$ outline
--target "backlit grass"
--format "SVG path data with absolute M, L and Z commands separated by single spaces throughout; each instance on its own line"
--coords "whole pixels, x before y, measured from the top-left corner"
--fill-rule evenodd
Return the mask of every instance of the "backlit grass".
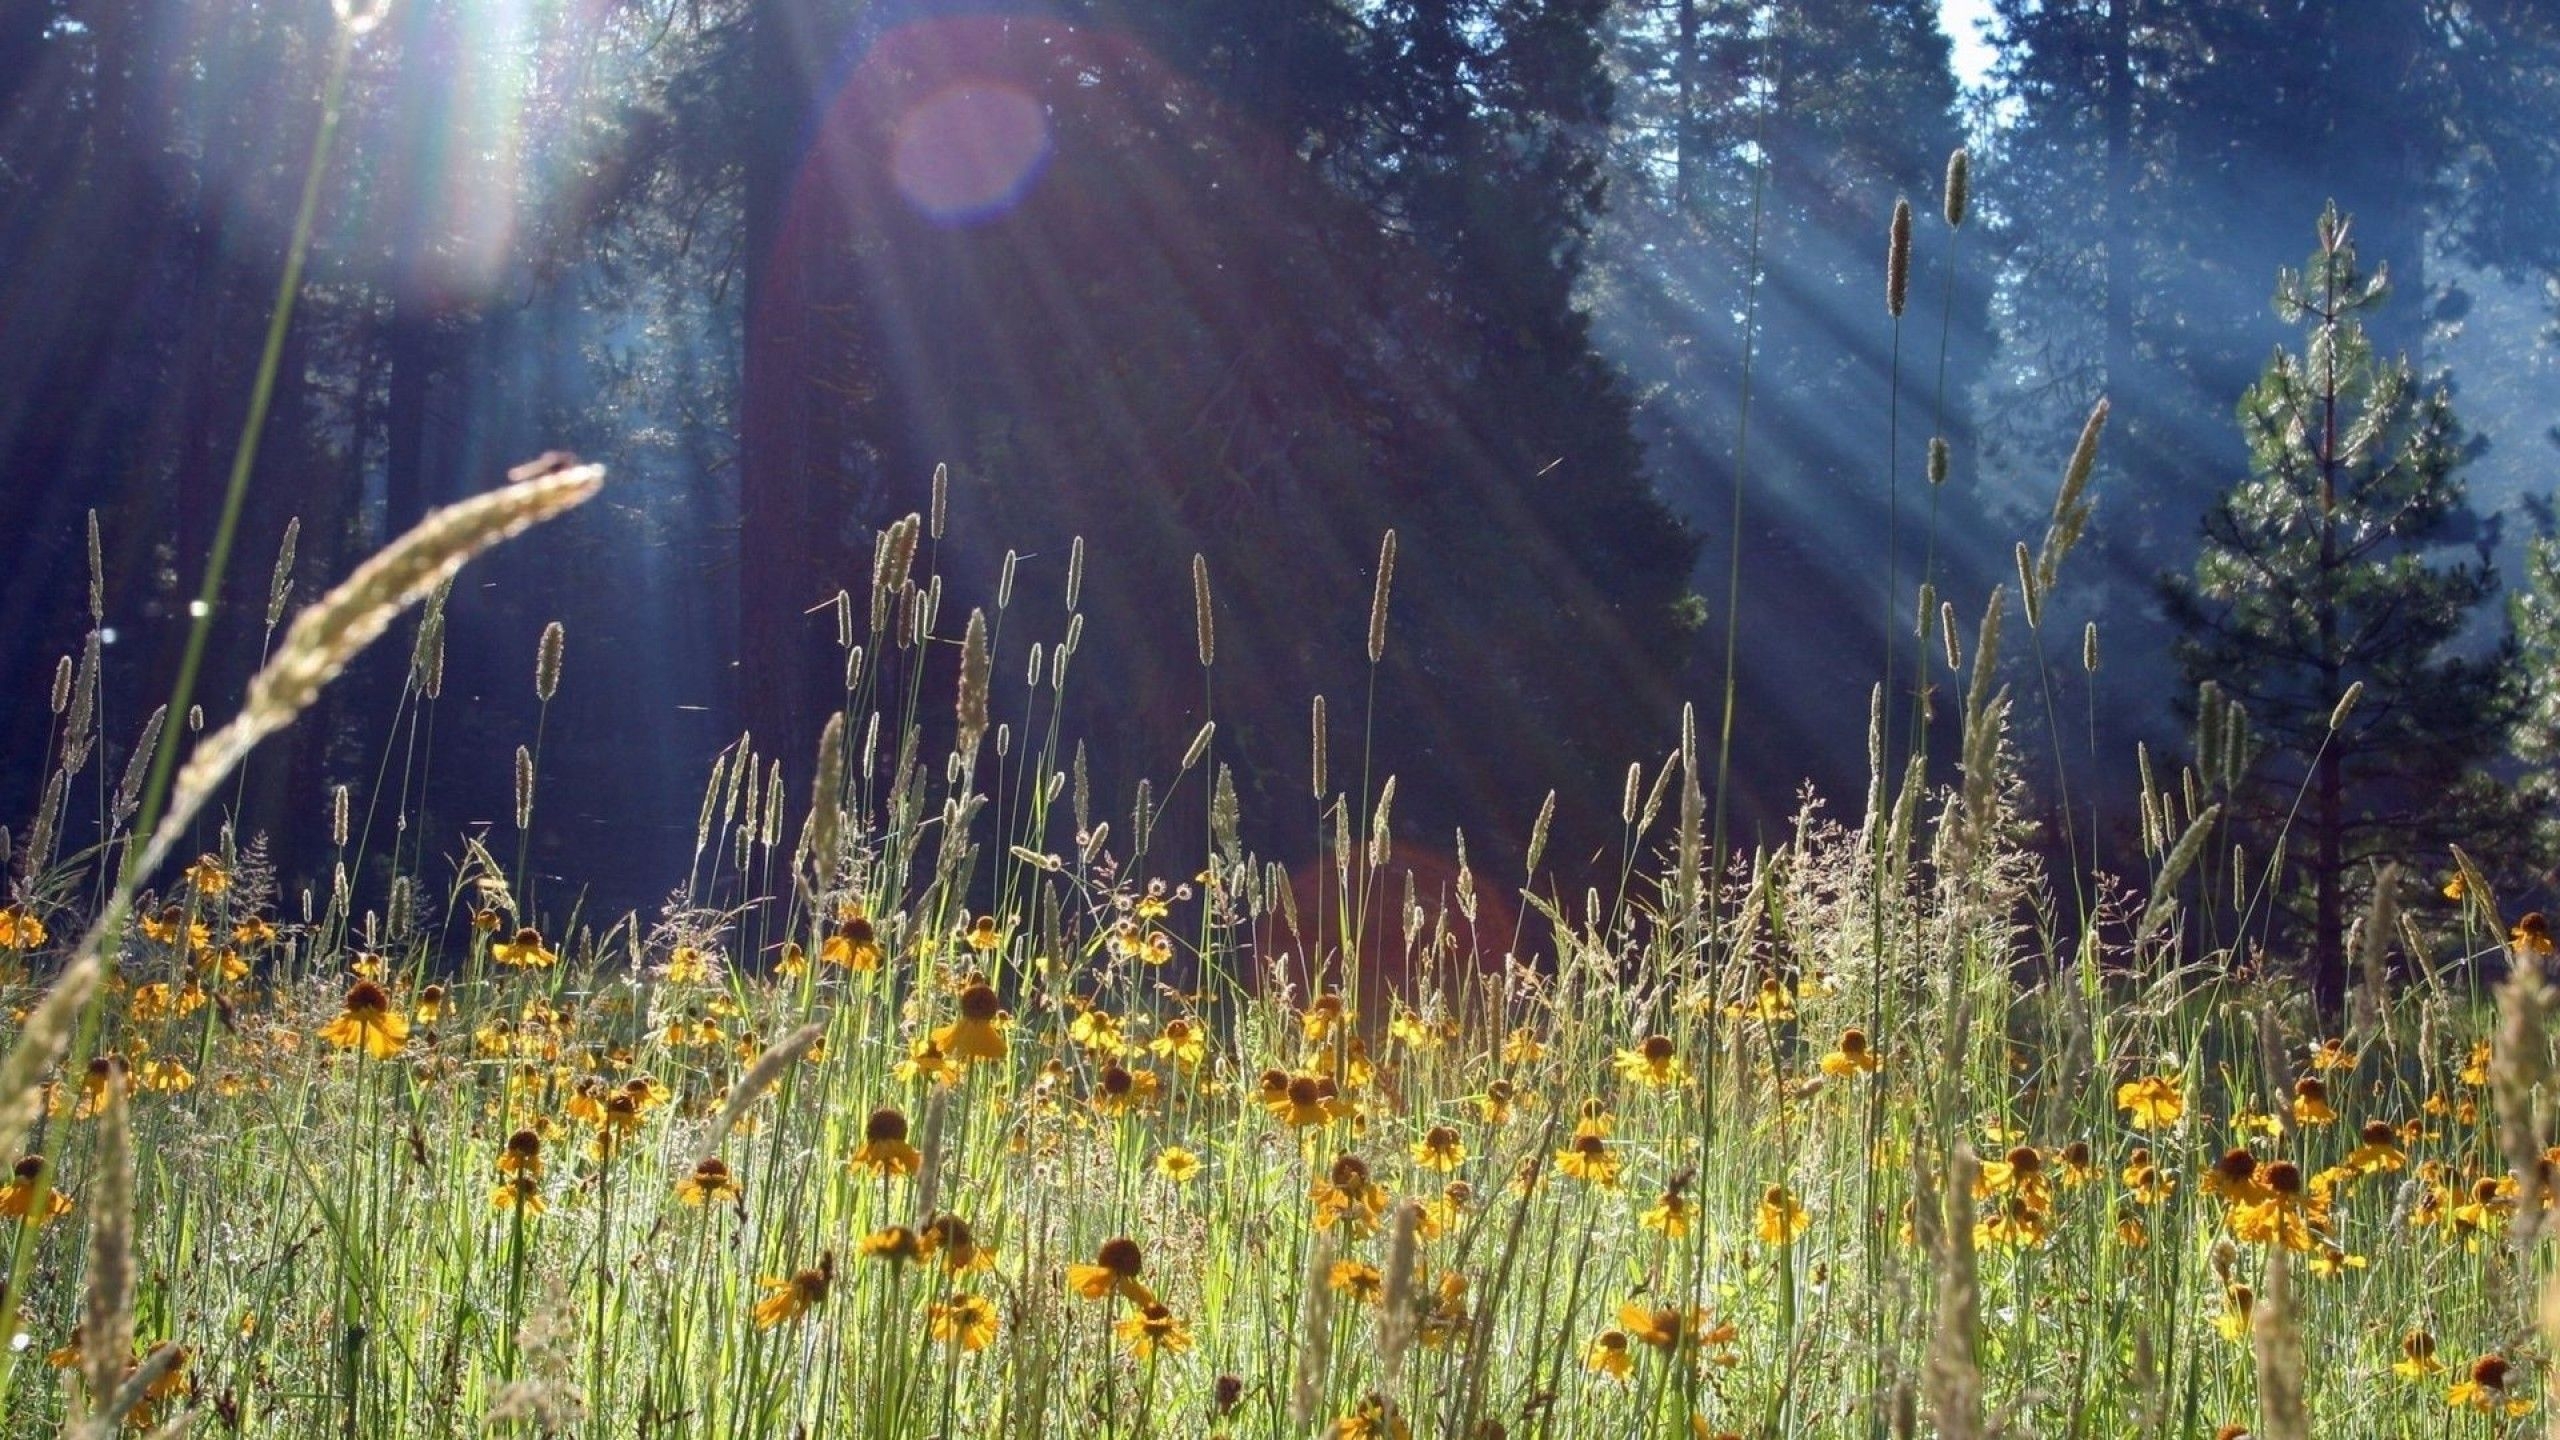
M 849 596 L 845 638 L 866 648 L 821 762 L 725 752 L 705 789 L 695 863 L 659 914 L 602 919 L 537 911 L 495 837 L 424 866 L 340 833 L 341 885 L 283 895 L 254 840 L 207 829 L 201 859 L 145 877 L 86 1066 L 47 1079 L 37 1137 L 56 1153 L 62 1199 L 39 1203 L 25 1166 L 0 1209 L 35 1244 L 4 1403 L 10 1434 L 46 1433 L 101 1402 L 80 1367 L 105 1114 L 128 1091 L 136 1161 L 130 1354 L 164 1373 L 130 1421 L 272 1436 L 1233 1435 L 2286 1434 L 2295 1386 L 2317 1435 L 2516 1435 L 2541 1427 L 2547 1347 L 2533 1330 L 2550 1034 L 2518 986 L 2503 1041 L 2489 979 L 2551 950 L 2538 916 L 2508 927 L 2478 890 L 2407 921 L 2346 1034 L 2323 1032 L 2287 986 L 2182 950 L 2177 908 L 2096 876 L 2051 877 L 2030 854 L 1994 682 L 1968 687 L 1968 768 L 1842 821 L 1811 804 L 1786 844 L 1701 867 L 1695 747 L 1631 778 L 1620 855 L 1570 883 L 1468 871 L 1442 893 L 1408 894 L 1380 793 L 1309 801 L 1324 907 L 1365 935 L 1330 946 L 1281 871 L 1242 849 L 1211 731 L 1129 812 L 1092 794 L 1054 723 L 1075 622 L 1014 586 L 985 626 L 933 616 L 912 522 L 887 538 L 869 628 Z M 32 857 L 0 918 L 1 1035 L 13 1040 L 131 839 L 115 822 L 96 849 Z M 962 695 L 960 755 L 924 756 L 923 649 L 970 645 L 975 676 L 1030 675 L 1019 696 Z M 2164 786 L 2151 853 L 2175 883 L 2192 804 Z

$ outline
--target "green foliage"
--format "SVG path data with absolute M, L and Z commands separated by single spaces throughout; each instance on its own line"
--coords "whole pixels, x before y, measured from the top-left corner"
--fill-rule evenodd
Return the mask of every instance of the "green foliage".
M 2262 858 L 2291 830 L 2277 894 L 2295 920 L 2308 920 L 2312 971 L 2329 1003 L 2343 995 L 2343 918 L 2377 862 L 2440 866 L 2449 843 L 2496 855 L 2516 841 L 2515 812 L 2479 771 L 2497 753 L 2517 701 L 2513 645 L 2469 655 L 2461 639 L 2497 585 L 2487 561 L 2447 562 L 2429 552 L 2468 510 L 2458 471 L 2467 449 L 2446 391 L 2420 383 L 2406 359 L 2380 359 L 2365 334 L 2364 317 L 2385 295 L 2383 275 L 2359 270 L 2346 226 L 2333 207 L 2320 219 L 2320 246 L 2305 271 L 2280 277 L 2275 308 L 2304 331 L 2299 351 L 2279 351 L 2237 409 L 2251 470 L 2207 515 L 2193 575 L 2164 577 L 2161 596 L 2181 633 L 2178 656 L 2190 684 L 2213 683 L 2242 706 L 2265 743 L 2262 761 L 2238 785 L 2238 834 Z M 2333 725 L 2342 698 L 2361 683 L 2364 699 Z M 2302 941 L 2282 925 L 2272 939 Z
M 2542 811 L 2546 827 L 2540 836 L 2540 851 L 2546 858 L 2560 851 L 2560 834 L 2550 828 L 2555 805 L 2560 805 L 2560 536 L 2543 535 L 2528 544 L 2521 587 L 2508 600 L 2508 615 L 2517 653 L 2516 674 L 2524 692 L 2510 739 L 2511 753 L 2526 767 L 2519 783 L 2521 791 Z

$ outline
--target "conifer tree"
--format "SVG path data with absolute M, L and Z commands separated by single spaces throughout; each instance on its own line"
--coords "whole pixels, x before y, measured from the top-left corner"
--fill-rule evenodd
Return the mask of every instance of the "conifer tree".
M 2332 205 L 2318 221 L 2319 246 L 2305 271 L 2282 273 L 2274 304 L 2281 319 L 2302 329 L 2301 349 L 2277 352 L 2237 409 L 2251 471 L 2208 512 L 2193 575 L 2163 577 L 2162 590 L 2188 681 L 2214 683 L 2244 706 L 2265 747 L 2232 798 L 2239 835 L 2255 867 L 2282 851 L 2284 868 L 2272 878 L 2270 944 L 2300 957 L 2322 1014 L 2335 1017 L 2344 1006 L 2346 924 L 2380 862 L 2401 860 L 2415 876 L 2441 867 L 2448 842 L 2492 852 L 2511 841 L 2518 806 L 2495 792 L 2480 767 L 2498 753 L 2517 706 L 2512 640 L 2486 655 L 2465 655 L 2456 642 L 2497 585 L 2487 559 L 2449 564 L 2430 553 L 2467 513 L 2459 469 L 2468 448 L 2445 389 L 2422 385 L 2407 360 L 2376 357 L 2363 318 L 2385 297 L 2384 273 L 2359 270 L 2346 223 Z
M 2517 790 L 2534 809 L 2536 846 L 2527 863 L 2546 866 L 2560 851 L 2560 771 L 2560 534 L 2543 534 L 2527 547 L 2521 587 L 2509 600 L 2508 617 L 2518 650 L 2518 674 L 2523 693 L 2509 747 L 2512 755 L 2523 767 Z

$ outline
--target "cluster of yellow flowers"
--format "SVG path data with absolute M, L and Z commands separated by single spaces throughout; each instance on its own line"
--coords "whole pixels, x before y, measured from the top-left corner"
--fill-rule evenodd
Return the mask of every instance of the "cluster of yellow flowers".
M 1050 1269 L 976 1190 L 936 1188 L 936 1165 L 985 1165 L 987 1154 L 958 1159 L 938 1117 L 969 1107 L 1010 1155 L 1055 1158 L 1058 1132 L 1109 1142 L 1123 1206 L 1256 1165 L 1291 1166 L 1282 1207 L 1317 1254 L 1322 1285 L 1435 1347 L 1470 1333 L 1486 1256 L 1461 1246 L 1411 1251 L 1465 1232 L 1488 1196 L 1532 1201 L 1650 1257 L 1604 1329 L 1569 1331 L 1596 1394 L 1648 1374 L 1695 1380 L 1742 1363 L 1744 1326 L 1763 1322 L 1699 1283 L 1690 1256 L 1730 1248 L 1792 1273 L 1823 1274 L 1827 1246 L 1863 1229 L 1858 1211 L 1764 1130 L 1738 1185 L 1701 1187 L 1697 1119 L 1719 1073 L 1754 1103 L 1814 1128 L 1916 1090 L 1889 1029 L 1840 1024 L 1829 981 L 1754 978 L 1731 1005 L 1685 998 L 1599 1035 L 1509 1012 L 1475 1035 L 1438 1007 L 1395 1005 L 1381 1030 L 1338 992 L 1264 1012 L 1264 1029 L 1225 1023 L 1211 998 L 1130 983 L 1179 953 L 1164 918 L 1181 893 L 1155 882 L 1104 917 L 1088 953 L 1122 985 L 1048 994 L 1014 927 L 992 915 L 916 924 L 848 899 L 772 951 L 771 981 L 732 961 L 717 927 L 653 942 L 623 990 L 573 984 L 594 946 L 524 925 L 499 887 L 471 915 L 474 966 L 432 984 L 360 951 L 328 982 L 337 1010 L 315 1015 L 283 986 L 250 1034 L 224 1030 L 252 1011 L 251 964 L 287 939 L 270 920 L 234 908 L 233 875 L 211 855 L 187 870 L 185 898 L 147 913 L 114 1051 L 48 1094 L 48 1114 L 89 1119 L 118 1074 L 138 1092 L 177 1094 L 195 1083 L 169 1036 L 201 1036 L 195 1057 L 307 1056 L 365 1077 L 471 1075 L 485 1128 L 469 1163 L 474 1213 L 519 1244 L 678 1144 L 706 1117 L 750 1136 L 775 1108 L 733 1091 L 766 1050 L 756 1024 L 784 1024 L 799 996 L 880 998 L 872 1025 L 836 1029 L 859 1087 L 894 1087 L 898 1104 L 832 1091 L 869 1107 L 856 1142 L 827 1122 L 826 1171 L 855 1206 L 771 1246 L 738 1332 L 817 1324 L 868 1276 L 923 1274 L 906 1320 L 958 1356 L 985 1351 L 1034 1313 L 1021 1296 L 1065 1294 L 1104 1308 L 1110 1347 L 1147 1371 L 1203 1347 L 1186 1314 L 1207 1316 L 1178 1250 L 1151 1239 L 1165 1276 L 1127 1234 Z M 2512 1223 L 2524 1192 L 2481 1137 L 2488 1046 L 2434 1057 L 2454 1080 L 2406 1118 L 2348 1118 L 2382 1087 L 2357 1083 L 2364 1060 L 2342 1040 L 2323 1038 L 2298 1055 L 2303 1074 L 2256 1093 L 2208 1139 L 2209 1095 L 2180 1063 L 2106 1077 L 2120 1125 L 2034 1139 L 1995 1104 L 1969 1198 L 1972 1240 L 1993 1257 L 2038 1251 L 2071 1229 L 2137 1251 L 2166 1234 L 2248 1255 L 2300 1254 L 2313 1275 L 2338 1281 L 2370 1266 L 2347 1246 L 2380 1188 L 2403 1191 L 2387 1223 L 2474 1252 Z M 754 1149 L 695 1155 L 644 1182 L 685 1226 L 744 1225 L 766 1182 Z M 2444 1392 L 2452 1407 L 2514 1416 L 2532 1407 L 2502 1353 L 2478 1357 Z M 42 1225 L 75 1209 L 29 1156 L 0 1189 L 0 1215 Z M 2220 1308 L 2190 1323 L 2245 1339 L 2258 1300 L 2235 1260 L 2221 1263 Z M 1408 1434 L 1396 1401 L 1373 1393 L 1333 1421 L 1337 1437 Z M 2447 1368 L 2424 1329 L 2405 1334 L 2393 1373 L 2432 1387 Z M 0 911 L 0 951 L 47 944 L 46 921 L 24 903 Z M 1863 1144 L 1878 1172 L 1909 1157 L 1909 1140 Z M 2545 932 L 2531 916 L 2510 939 L 2528 951 Z M 936 1197 L 989 1220 L 985 1236 Z M 1725 1017 L 1729 1051 L 1703 1037 Z M 1076 1251 L 1104 1226 L 1084 1217 Z

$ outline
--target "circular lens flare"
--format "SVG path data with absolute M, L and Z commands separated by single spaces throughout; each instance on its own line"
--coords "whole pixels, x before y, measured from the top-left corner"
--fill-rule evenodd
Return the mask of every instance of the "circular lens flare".
M 934 221 L 957 224 L 984 220 L 1008 210 L 1027 190 L 1051 151 L 1051 136 L 1041 104 L 1017 87 L 1000 81 L 970 80 L 946 85 L 908 107 L 895 123 L 890 166 L 898 190 L 908 202 Z

